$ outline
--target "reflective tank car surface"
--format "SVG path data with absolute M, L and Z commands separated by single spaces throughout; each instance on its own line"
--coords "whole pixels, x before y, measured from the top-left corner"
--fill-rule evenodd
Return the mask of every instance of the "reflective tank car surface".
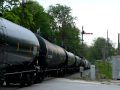
M 41 45 L 40 50 L 40 55 L 39 53 L 40 58 L 39 56 L 40 66 L 41 66 L 49 68 L 56 68 L 61 67 L 65 64 L 66 60 L 66 54 L 64 49 L 56 45 L 51 43 L 48 41 L 44 39 L 40 36 L 36 34 L 37 37 L 39 41 L 40 47 Z
M 73 53 L 66 51 L 67 57 L 67 66 L 70 67 L 75 66 L 76 61 L 75 56 Z
M 25 28 L 11 22 L 5 19 L 1 18 L 0 19 L 0 65 L 2 68 L 2 64 L 3 65 L 9 68 L 9 66 L 17 66 L 24 65 L 24 66 L 29 64 L 33 62 L 34 58 L 37 56 L 39 48 L 39 43 L 35 35 L 29 30 Z M 18 68 L 16 67 L 15 67 L 16 69 Z
M 90 62 L 89 61 L 85 59 L 84 62 L 85 66 L 84 64 L 84 68 L 85 70 L 90 69 Z
M 76 67 L 79 67 L 81 63 L 81 58 L 77 56 L 75 56 L 76 62 Z

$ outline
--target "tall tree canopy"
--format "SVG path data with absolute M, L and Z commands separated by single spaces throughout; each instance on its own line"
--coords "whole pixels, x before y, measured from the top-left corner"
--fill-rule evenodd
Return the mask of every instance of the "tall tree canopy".
M 0 11 L 4 13 L 6 11 L 8 11 L 12 9 L 13 7 L 18 6 L 20 5 L 20 1 L 22 0 L 0 0 Z
M 32 20 L 32 16 L 28 11 L 28 10 L 23 8 L 25 8 L 25 3 L 21 3 L 23 2 L 20 0 L 2 0 L 0 10 L 2 11 L 3 15 L 3 17 L 13 22 L 23 26 L 29 28 L 29 26 L 32 26 L 29 24 L 33 24 Z M 23 14 L 24 11 L 24 15 Z M 24 16 L 24 20 L 23 19 Z
M 71 14 L 71 9 L 70 7 L 58 4 L 57 4 L 54 6 L 51 5 L 48 10 L 48 12 L 50 19 L 51 22 L 50 23 L 51 27 L 50 28 L 52 29 L 52 33 L 53 37 L 52 37 L 54 40 L 54 42 L 62 46 L 66 49 L 75 53 L 79 54 L 80 52 L 80 45 L 79 30 L 75 25 L 74 23 L 75 17 L 74 18 Z
M 63 28 L 66 27 L 68 24 L 74 24 L 73 20 L 74 20 L 74 17 L 72 17 L 72 15 L 71 15 L 71 8 L 67 6 L 63 6 L 64 5 L 57 4 L 54 6 L 51 5 L 51 6 L 49 6 L 48 14 L 53 17 L 52 19 L 55 21 L 50 23 L 56 23 L 56 25 L 55 25 L 57 28 L 55 28 L 55 29 L 59 29 L 59 27 L 63 27 Z M 54 29 L 54 28 L 53 29 Z
M 33 17 L 34 27 L 31 26 L 31 30 L 32 28 L 33 32 L 37 32 L 35 31 L 39 29 L 40 31 L 41 36 L 42 36 L 47 39 L 49 40 L 50 36 L 51 37 L 50 22 L 48 15 L 45 11 L 43 7 L 41 5 L 40 6 L 38 2 L 33 1 L 29 1 L 26 6 L 26 7 L 30 13 L 31 13 Z

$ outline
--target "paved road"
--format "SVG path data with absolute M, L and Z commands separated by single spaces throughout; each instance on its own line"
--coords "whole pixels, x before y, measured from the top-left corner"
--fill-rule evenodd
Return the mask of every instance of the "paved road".
M 10 87 L 0 87 L 0 90 L 15 90 L 19 88 L 20 87 L 12 86 Z
M 80 80 L 81 79 L 79 73 L 78 73 L 71 75 L 67 76 L 64 78 L 46 78 L 42 83 L 36 84 L 33 85 L 28 87 L 20 88 L 18 86 L 4 87 L 0 88 L 0 90 L 108 90 L 106 89 L 111 90 L 120 90 L 120 81 L 113 81 L 109 82 L 105 81 L 101 82 L 97 82 L 93 81 L 95 82 L 91 81 L 93 82 L 88 81 Z
M 107 84 L 103 83 L 105 84 L 101 84 L 100 82 L 90 82 L 79 80 L 73 80 L 61 78 L 56 78 L 58 79 L 54 79 L 46 81 L 45 81 L 39 84 L 35 84 L 29 87 L 21 88 L 16 90 L 120 90 L 120 86 L 119 85 Z

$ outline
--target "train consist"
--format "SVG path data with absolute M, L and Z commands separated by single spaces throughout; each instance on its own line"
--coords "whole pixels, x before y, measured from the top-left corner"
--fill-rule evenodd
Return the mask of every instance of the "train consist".
M 15 24 L 3 18 L 0 18 L 0 86 L 1 84 L 2 86 L 5 81 L 7 86 L 8 85 L 11 83 L 20 83 L 20 85 L 30 85 L 33 83 L 39 82 L 44 79 L 45 76 L 62 76 L 68 73 L 72 73 L 78 71 L 79 71 L 79 67 L 83 65 L 84 69 L 89 69 L 90 67 L 90 63 L 86 60 L 83 59 L 78 56 L 77 56 L 72 53 L 67 51 L 61 47 L 52 43 L 51 43 L 40 36 L 40 35 L 32 33 L 31 31 L 25 28 Z

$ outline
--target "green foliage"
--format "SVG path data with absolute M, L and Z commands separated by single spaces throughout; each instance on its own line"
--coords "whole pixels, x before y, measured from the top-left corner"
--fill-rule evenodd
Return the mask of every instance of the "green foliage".
M 0 0 L 0 12 L 3 12 L 3 2 L 4 1 Z
M 19 2 L 22 0 L 4 0 L 4 2 L 2 4 L 3 8 L 2 6 L 3 11 L 2 9 L 3 15 L 3 17 L 13 22 L 21 25 L 25 27 L 29 28 L 29 27 L 32 22 L 31 14 L 25 9 L 24 12 L 24 16 L 26 16 L 24 20 L 22 18 L 23 14 L 22 16 L 22 9 L 21 5 L 23 5 Z
M 51 6 L 53 5 L 49 6 L 48 14 L 53 17 L 55 23 L 57 23 L 56 26 L 56 27 L 60 27 L 58 26 L 63 27 L 69 24 L 73 24 L 73 19 L 75 18 L 71 16 L 71 8 L 67 6 L 63 6 L 63 5 L 58 4 L 55 6 Z
M 27 1 L 26 7 L 28 10 L 33 16 L 34 27 L 31 26 L 31 30 L 34 32 L 36 32 L 38 28 L 39 30 L 40 28 L 40 35 L 49 40 L 51 35 L 50 25 L 50 21 L 48 15 L 44 10 L 44 9 L 41 5 L 40 6 L 38 2 L 30 1 L 28 3 Z
M 79 33 L 80 33 L 79 29 L 75 27 L 74 23 L 74 19 L 75 19 L 71 14 L 71 8 L 67 6 L 63 6 L 63 5 L 58 4 L 54 6 L 50 6 L 48 12 L 50 19 L 50 23 L 52 31 L 53 38 L 52 36 L 53 39 L 54 37 L 53 42 L 63 47 L 69 51 L 70 51 L 78 55 L 80 55 L 80 42 Z
M 20 18 L 12 12 L 10 10 L 9 12 L 5 12 L 4 14 L 4 18 L 5 18 L 17 24 L 20 24 Z
M 93 63 L 96 59 L 97 60 L 104 59 L 105 61 L 106 58 L 111 56 L 115 54 L 115 50 L 112 45 L 112 43 L 110 43 L 109 39 L 107 42 L 105 38 L 102 38 L 100 37 L 98 38 L 95 40 L 94 39 L 94 43 L 90 48 L 89 46 L 89 50 L 87 56 Z
M 7 11 L 10 11 L 12 8 L 20 5 L 20 1 L 22 0 L 1 0 L 0 3 L 0 11 L 4 13 Z
M 110 62 L 105 61 L 101 60 L 97 60 L 95 64 L 96 66 L 96 73 L 97 79 L 112 79 L 112 67 Z
M 85 43 L 83 43 L 83 47 L 81 43 L 80 48 L 80 54 L 86 58 L 89 58 L 87 54 L 88 54 L 89 50 L 89 48 L 87 44 Z

